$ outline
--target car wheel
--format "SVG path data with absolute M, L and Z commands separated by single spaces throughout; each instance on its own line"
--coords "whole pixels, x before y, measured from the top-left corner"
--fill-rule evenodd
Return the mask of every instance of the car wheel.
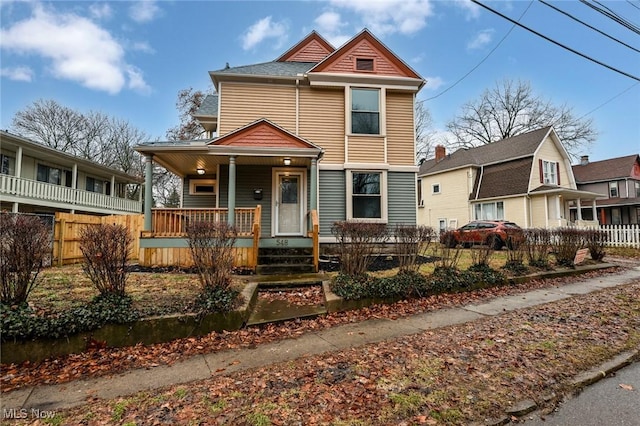
M 500 237 L 496 235 L 491 235 L 488 240 L 488 244 L 495 250 L 501 250 L 503 243 Z

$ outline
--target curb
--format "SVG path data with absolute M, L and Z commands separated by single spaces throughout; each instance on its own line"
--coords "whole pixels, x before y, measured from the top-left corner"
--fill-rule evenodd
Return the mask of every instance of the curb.
M 577 395 L 586 387 L 595 383 L 605 378 L 612 373 L 621 369 L 637 361 L 640 361 L 640 349 L 628 351 L 619 354 L 610 360 L 603 363 L 591 369 L 576 375 L 569 383 L 572 395 Z M 505 411 L 505 416 L 492 419 L 485 423 L 485 425 L 492 426 L 497 426 L 509 424 L 513 417 L 521 418 L 539 408 L 537 403 L 529 399 L 525 400 L 516 402 L 513 406 Z

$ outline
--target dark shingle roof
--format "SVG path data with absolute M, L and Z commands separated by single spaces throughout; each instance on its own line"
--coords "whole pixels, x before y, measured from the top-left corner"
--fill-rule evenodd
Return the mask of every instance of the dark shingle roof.
M 591 162 L 585 165 L 573 165 L 572 169 L 577 183 L 583 183 L 601 181 L 608 181 L 631 176 L 635 162 L 640 161 L 638 153 L 626 156 L 599 161 Z
M 477 173 L 473 191 L 470 195 L 470 199 L 482 199 L 528 193 L 529 180 L 533 157 L 532 156 L 517 160 L 505 162 L 485 167 L 481 173 Z
M 204 99 L 202 103 L 194 115 L 197 116 L 216 116 L 217 118 L 218 112 L 218 94 L 208 94 Z
M 453 169 L 465 166 L 478 166 L 495 163 L 528 156 L 532 156 L 552 127 L 545 127 L 540 129 L 505 139 L 492 143 L 473 148 L 465 149 L 460 149 L 451 154 L 446 156 L 443 160 L 436 162 L 434 158 L 425 162 L 420 166 L 419 175 L 434 173 Z
M 273 61 L 264 63 L 242 66 L 227 68 L 211 72 L 220 75 L 226 74 L 231 75 L 245 75 L 268 76 L 289 76 L 293 77 L 299 74 L 304 74 L 314 66 L 317 64 L 314 62 L 277 62 Z

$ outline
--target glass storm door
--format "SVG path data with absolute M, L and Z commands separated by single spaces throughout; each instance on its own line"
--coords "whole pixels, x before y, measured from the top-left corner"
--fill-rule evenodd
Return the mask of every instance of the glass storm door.
M 275 215 L 276 235 L 302 235 L 303 180 L 303 173 L 297 172 L 276 172 L 276 181 Z

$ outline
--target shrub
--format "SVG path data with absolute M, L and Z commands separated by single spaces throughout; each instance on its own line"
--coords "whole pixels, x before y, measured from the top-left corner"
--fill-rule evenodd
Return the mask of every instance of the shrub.
M 405 298 L 413 296 L 427 296 L 429 289 L 429 282 L 422 274 L 412 271 L 401 272 L 392 277 L 379 278 L 370 276 L 365 274 L 357 276 L 350 276 L 340 273 L 332 280 L 332 289 L 334 293 L 346 300 L 357 300 L 367 298 Z
M 14 214 L 3 212 L 0 217 L 0 300 L 3 304 L 12 305 L 18 305 L 26 302 L 29 294 L 38 284 L 38 275 L 43 265 L 43 262 L 50 253 L 50 231 L 40 218 L 34 215 Z
M 494 252 L 493 245 L 489 244 L 486 245 L 482 244 L 472 246 L 470 252 L 469 250 L 472 265 L 489 266 L 489 261 Z
M 199 278 L 205 298 L 210 297 L 213 288 L 228 289 L 231 284 L 234 260 L 234 247 L 237 237 L 237 229 L 226 222 L 206 222 L 200 221 L 187 225 L 187 237 L 195 268 Z
M 527 272 L 528 268 L 524 265 L 525 252 L 526 244 L 524 240 L 519 240 L 512 239 L 508 241 L 507 248 L 507 260 L 503 268 L 504 269 L 509 271 L 515 275 L 521 275 Z
M 80 233 L 80 247 L 84 260 L 83 269 L 99 292 L 104 295 L 111 294 L 121 296 L 125 296 L 125 287 L 128 275 L 126 265 L 129 255 L 132 238 L 128 230 L 125 226 L 113 224 L 99 224 L 85 226 Z
M 354 275 L 348 275 L 342 272 L 340 272 L 333 278 L 331 286 L 334 293 L 342 298 L 346 300 L 357 300 L 370 297 L 374 297 L 372 287 L 373 287 L 372 282 L 376 279 L 366 274 Z
M 213 312 L 227 312 L 232 310 L 237 307 L 239 300 L 239 291 L 230 287 L 219 287 L 206 287 L 197 297 L 194 303 L 195 311 L 201 314 L 205 314 Z
M 431 288 L 435 293 L 457 292 L 469 287 L 471 283 L 467 281 L 467 277 L 454 267 L 436 266 L 433 273 L 429 278 Z
M 590 255 L 592 259 L 596 261 L 600 261 L 604 258 L 605 254 L 605 245 L 608 239 L 607 237 L 607 233 L 603 231 L 595 229 L 589 229 L 582 231 L 585 244 L 589 250 Z
M 542 228 L 525 229 L 525 248 L 528 264 L 534 267 L 546 269 L 549 268 L 549 260 L 552 243 L 551 244 L 552 234 L 550 230 Z
M 465 280 L 471 283 L 472 287 L 480 285 L 487 286 L 492 286 L 503 285 L 506 281 L 506 277 L 502 272 L 494 270 L 486 264 L 474 264 L 462 273 L 466 275 Z
M 554 229 L 552 238 L 556 261 L 559 265 L 574 267 L 574 260 L 577 252 L 583 245 L 583 234 L 581 230 L 573 228 L 559 228 L 555 230 Z
M 417 261 L 419 256 L 424 256 L 436 234 L 433 228 L 428 226 L 396 225 L 394 232 L 394 237 L 396 241 L 396 249 L 399 259 L 399 268 L 400 272 L 406 272 L 411 271 L 418 272 L 420 265 Z
M 447 269 L 456 269 L 459 263 L 462 253 L 462 251 L 459 246 L 455 245 L 447 244 L 447 240 L 445 237 L 445 242 L 436 247 L 435 253 L 437 258 L 435 264 L 436 262 L 436 267 L 439 267 Z
M 78 333 L 94 330 L 108 323 L 113 323 L 117 324 L 133 322 L 140 318 L 140 314 L 132 306 L 132 301 L 130 297 L 113 294 L 102 294 L 97 296 L 86 305 L 68 310 L 56 315 L 39 316 L 25 303 L 12 307 L 0 304 L 0 317 L 2 329 L 2 340 L 24 340 L 38 338 L 57 338 L 69 336 Z
M 340 221 L 334 223 L 331 229 L 332 234 L 336 237 L 338 243 L 338 247 L 341 265 L 341 272 L 346 275 L 356 277 L 365 274 L 371 260 L 377 244 L 384 243 L 388 237 L 387 228 L 385 224 L 351 221 Z

